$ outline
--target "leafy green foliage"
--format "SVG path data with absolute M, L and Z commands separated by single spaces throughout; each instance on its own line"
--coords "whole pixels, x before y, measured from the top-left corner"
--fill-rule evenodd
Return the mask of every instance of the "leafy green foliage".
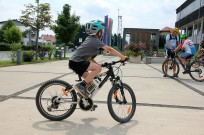
M 22 46 L 23 45 L 14 43 L 10 45 L 11 51 L 17 51 L 17 50 L 22 48 Z
M 79 42 L 79 38 L 81 38 L 83 43 L 84 39 L 85 40 L 88 35 L 85 30 L 85 25 L 81 25 L 81 27 L 80 27 L 75 39 L 74 44 L 76 46 L 78 46 L 82 43 Z M 70 44 L 69 47 L 71 48 Z
M 47 45 L 44 46 L 44 47 L 47 52 L 48 56 L 48 58 L 50 61 L 53 54 L 54 54 L 55 48 L 53 45 L 49 44 Z
M 132 56 L 136 56 L 143 55 L 147 48 L 145 43 L 134 44 L 132 43 L 130 44 L 125 46 L 124 48 L 125 50 L 124 55 L 129 56 L 127 57 Z
M 33 51 L 24 51 L 22 57 L 24 62 L 31 62 L 33 60 L 36 53 Z
M 8 20 L 5 24 L 3 24 L 0 30 L 0 42 L 4 42 L 4 31 L 8 30 L 9 29 L 14 26 L 15 26 L 14 22 L 12 20 Z
M 57 40 L 62 42 L 63 44 L 64 42 L 67 47 L 69 43 L 69 42 L 73 42 L 74 41 L 77 34 L 78 30 L 80 26 L 79 22 L 80 18 L 81 17 L 77 16 L 74 14 L 71 15 L 70 13 L 71 9 L 71 6 L 67 4 L 66 3 L 63 7 L 63 11 L 58 15 L 58 19 L 56 21 L 56 25 L 55 25 L 52 27 L 54 31 L 56 34 L 56 36 Z
M 25 26 L 31 26 L 35 27 L 37 31 L 36 42 L 36 53 L 38 50 L 38 43 L 39 31 L 42 30 L 47 27 L 51 27 L 52 19 L 51 13 L 50 10 L 51 10 L 50 5 L 49 3 L 39 4 L 39 0 L 36 0 L 37 6 L 35 6 L 32 4 L 25 5 L 26 7 L 27 8 L 23 11 L 22 12 L 22 16 L 20 17 L 20 21 L 22 21 Z M 36 59 L 37 61 L 37 56 L 39 55 L 36 55 Z
M 19 20 L 23 22 L 25 26 L 33 26 L 38 30 L 44 30 L 45 27 L 51 27 L 52 20 L 51 20 L 52 18 L 50 10 L 51 10 L 50 5 L 49 3 L 45 3 L 39 4 L 39 8 L 38 6 L 34 6 L 33 4 L 29 3 L 29 4 L 24 6 L 27 8 L 23 11 L 22 10 L 22 15 Z M 37 16 L 38 13 L 38 18 Z
M 6 30 L 4 30 L 4 35 L 3 33 L 4 40 L 8 43 L 20 43 L 22 39 L 22 33 L 18 27 L 14 26 L 12 26 L 12 27 Z
M 2 42 L 0 42 L 0 51 L 10 51 L 10 44 Z
M 23 45 L 14 43 L 10 45 L 11 51 L 10 57 L 13 63 L 16 59 L 17 55 L 17 51 L 19 48 L 20 50 L 22 46 Z
M 35 46 L 34 45 L 26 44 L 28 45 L 23 45 L 22 48 L 24 50 L 28 50 L 26 51 L 31 50 L 35 50 Z

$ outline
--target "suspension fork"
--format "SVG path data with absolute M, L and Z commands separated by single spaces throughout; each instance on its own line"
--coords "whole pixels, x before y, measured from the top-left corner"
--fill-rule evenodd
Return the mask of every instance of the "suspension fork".
M 121 80 L 120 79 L 119 75 L 116 79 L 118 83 L 117 85 L 119 85 L 117 87 L 119 88 L 122 95 L 123 101 L 120 101 L 117 96 L 118 91 L 117 89 L 114 93 L 114 97 L 116 101 L 116 102 L 125 103 L 123 104 L 127 103 L 127 101 L 125 97 L 124 91 L 123 87 L 124 89 L 124 86 Z

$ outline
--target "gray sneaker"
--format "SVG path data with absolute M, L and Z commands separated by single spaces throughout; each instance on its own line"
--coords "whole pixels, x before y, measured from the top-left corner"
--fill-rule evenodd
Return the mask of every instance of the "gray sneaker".
M 85 98 L 88 99 L 87 95 L 86 94 L 86 87 L 81 85 L 82 84 L 78 83 L 73 87 Z

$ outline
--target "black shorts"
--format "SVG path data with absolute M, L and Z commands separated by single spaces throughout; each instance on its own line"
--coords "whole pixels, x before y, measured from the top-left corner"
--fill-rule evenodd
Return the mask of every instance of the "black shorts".
M 90 64 L 90 62 L 88 61 L 76 62 L 69 60 L 69 68 L 71 69 L 77 74 L 81 76 L 82 76 L 84 72 L 86 72 Z
M 165 50 L 165 58 L 169 58 L 167 59 L 171 58 L 174 58 L 175 57 L 175 53 L 171 50 Z

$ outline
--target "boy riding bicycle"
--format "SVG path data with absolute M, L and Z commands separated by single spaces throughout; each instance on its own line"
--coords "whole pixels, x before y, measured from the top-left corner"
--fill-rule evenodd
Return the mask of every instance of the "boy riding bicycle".
M 187 34 L 182 34 L 180 37 L 182 41 L 182 43 L 173 51 L 176 51 L 180 49 L 181 51 L 185 51 L 179 55 L 181 56 L 178 56 L 178 57 L 183 63 L 184 64 L 186 65 L 186 69 L 183 73 L 185 74 L 189 72 L 190 69 L 189 68 L 187 63 L 187 59 L 190 58 L 196 54 L 196 51 L 194 43 L 189 39 L 187 39 Z
M 83 81 L 78 83 L 74 86 L 77 91 L 85 98 L 87 99 L 88 98 L 86 94 L 86 85 L 92 82 L 93 78 L 97 76 L 101 71 L 102 69 L 101 65 L 94 60 L 94 59 L 97 55 L 99 53 L 99 49 L 101 48 L 114 55 L 117 56 L 123 61 L 127 60 L 127 57 L 121 54 L 113 48 L 109 46 L 102 43 L 101 40 L 103 34 L 103 30 L 105 27 L 104 23 L 103 23 L 100 21 L 93 21 L 91 22 L 86 24 L 86 31 L 89 35 L 81 45 L 77 48 L 72 56 L 69 61 L 69 68 L 71 69 L 79 75 L 83 77 L 84 79 Z

